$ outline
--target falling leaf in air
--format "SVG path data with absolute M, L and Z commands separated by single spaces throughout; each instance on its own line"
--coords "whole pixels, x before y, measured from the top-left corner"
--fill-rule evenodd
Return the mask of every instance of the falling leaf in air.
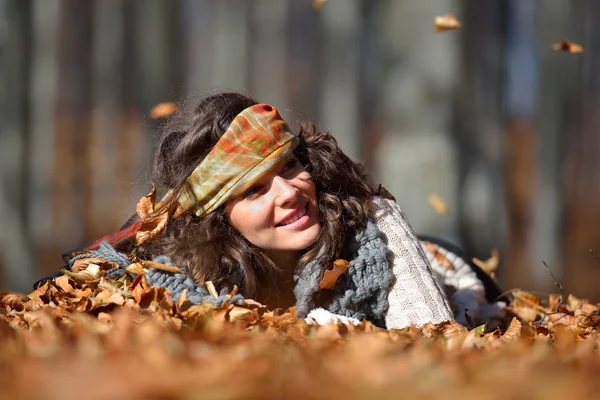
M 174 114 L 176 110 L 176 104 L 172 102 L 161 102 L 152 108 L 149 114 L 151 119 L 155 119 L 166 118 Z
M 323 6 L 326 1 L 327 0 L 313 0 L 312 2 L 312 6 L 315 10 L 319 9 Z
M 458 29 L 462 27 L 462 24 L 456 18 L 453 14 L 448 13 L 442 16 L 437 16 L 434 21 L 434 32 L 440 32 L 450 30 Z
M 580 54 L 584 52 L 584 51 L 583 47 L 579 44 L 567 40 L 563 40 L 560 42 L 552 45 L 552 48 L 557 51 L 562 51 L 571 53 L 576 54 Z
M 493 249 L 490 258 L 484 261 L 480 260 L 476 258 L 472 258 L 473 263 L 476 265 L 487 274 L 493 278 L 495 277 L 495 271 L 499 264 L 499 253 L 497 249 Z
M 350 265 L 350 262 L 342 259 L 336 259 L 333 264 L 333 268 L 325 271 L 322 279 L 319 284 L 321 289 L 329 289 L 333 287 L 340 276 L 346 272 Z
M 448 213 L 448 208 L 446 203 L 444 199 L 439 195 L 435 193 L 431 193 L 428 199 L 430 205 L 434 210 L 437 214 L 444 215 Z

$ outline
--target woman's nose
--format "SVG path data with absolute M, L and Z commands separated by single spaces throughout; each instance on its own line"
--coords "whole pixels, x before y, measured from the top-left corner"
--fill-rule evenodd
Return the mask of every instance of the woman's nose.
M 286 203 L 295 201 L 297 197 L 299 192 L 298 188 L 294 186 L 287 180 L 280 176 L 276 176 L 273 181 L 272 187 L 275 193 L 275 201 L 278 206 L 282 206 L 286 205 Z

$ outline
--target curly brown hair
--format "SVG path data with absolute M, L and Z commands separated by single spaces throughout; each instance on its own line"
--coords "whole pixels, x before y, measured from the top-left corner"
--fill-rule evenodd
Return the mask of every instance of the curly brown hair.
M 200 217 L 190 213 L 186 213 L 171 221 L 161 237 L 139 248 L 138 254 L 147 257 L 163 254 L 171 257 L 173 261 L 198 283 L 211 281 L 218 287 L 231 287 L 236 284 L 244 296 L 256 298 L 260 289 L 276 290 L 277 268 L 262 251 L 244 238 L 229 222 L 223 205 L 210 214 Z M 318 131 L 313 123 L 302 123 L 297 131 L 301 142 L 294 151 L 295 155 L 311 175 L 316 187 L 321 229 L 316 242 L 304 251 L 297 264 L 302 265 L 312 259 L 319 258 L 324 265 L 329 265 L 343 254 L 345 239 L 356 231 L 364 228 L 374 190 L 361 165 L 344 154 L 333 137 L 327 133 Z M 171 118 L 159 132 L 153 167 L 152 179 L 159 192 L 186 190 L 186 179 L 204 158 L 240 112 L 257 103 L 254 99 L 240 93 L 230 92 L 208 96 L 191 109 L 186 108 Z

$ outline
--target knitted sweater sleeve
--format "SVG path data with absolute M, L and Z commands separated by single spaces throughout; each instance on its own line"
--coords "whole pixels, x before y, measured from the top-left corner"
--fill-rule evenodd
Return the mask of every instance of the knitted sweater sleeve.
M 388 329 L 405 327 L 412 324 L 419 326 L 428 322 L 438 323 L 454 319 L 446 298 L 436 280 L 428 260 L 419 241 L 400 208 L 396 202 L 376 196 L 373 201 L 375 222 L 387 241 L 395 280 L 388 297 L 389 307 L 386 317 L 386 325 Z

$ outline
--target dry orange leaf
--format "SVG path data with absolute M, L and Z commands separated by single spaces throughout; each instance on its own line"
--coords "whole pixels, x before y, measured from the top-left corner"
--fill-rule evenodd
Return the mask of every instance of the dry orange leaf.
M 584 50 L 582 46 L 576 43 L 567 40 L 563 40 L 560 42 L 552 45 L 552 48 L 557 51 L 563 51 L 575 54 L 580 54 L 584 52 Z
M 327 0 L 313 0 L 312 2 L 312 6 L 315 10 L 319 9 L 323 6 L 326 1 Z
M 145 268 L 152 268 L 175 273 L 179 272 L 179 268 L 178 267 L 160 263 L 148 260 L 139 260 L 139 263 Z
M 462 27 L 462 25 L 458 19 L 452 14 L 448 13 L 442 16 L 437 16 L 434 21 L 434 32 L 440 32 L 450 30 L 458 29 Z
M 495 271 L 499 264 L 499 253 L 497 249 L 493 249 L 491 253 L 491 257 L 484 261 L 480 260 L 476 258 L 472 258 L 473 263 L 479 267 L 482 270 L 493 278 L 495 275 Z
M 329 289 L 333 287 L 337 281 L 340 276 L 346 272 L 351 263 L 346 260 L 340 259 L 336 259 L 333 264 L 333 268 L 330 270 L 326 270 L 322 279 L 319 284 L 321 289 Z
M 515 317 L 512 319 L 509 327 L 501 338 L 506 341 L 511 341 L 516 339 L 520 337 L 521 335 L 521 331 L 522 325 L 520 321 Z
M 97 305 L 101 305 L 105 306 L 110 304 L 123 305 L 125 301 L 122 295 L 116 292 L 112 292 L 108 290 L 105 290 L 96 295 L 94 299 Z
M 431 193 L 428 199 L 430 205 L 434 210 L 437 214 L 444 215 L 448 213 L 448 208 L 446 203 L 444 199 L 439 195 L 435 193 Z
M 214 298 L 218 298 L 219 296 L 219 295 L 213 282 L 211 281 L 207 281 L 206 280 L 205 285 L 210 295 L 214 297 Z
M 138 262 L 131 264 L 125 268 L 125 271 L 133 273 L 137 275 L 144 274 L 145 272 L 142 265 Z
M 448 269 L 451 270 L 453 269 L 453 264 L 439 251 L 439 247 L 432 243 L 428 241 L 425 241 L 424 243 L 427 249 L 434 257 L 438 262 L 439 264 Z
M 153 187 L 151 192 L 147 195 L 142 197 L 138 202 L 136 206 L 136 212 L 142 221 L 139 229 L 136 234 L 136 245 L 138 246 L 160 235 L 166 227 L 169 217 L 168 212 L 160 212 L 159 214 L 155 214 L 154 205 L 156 198 L 156 189 Z
M 155 119 L 166 118 L 174 114 L 176 110 L 176 104 L 172 102 L 161 102 L 152 108 L 149 114 L 151 119 Z

